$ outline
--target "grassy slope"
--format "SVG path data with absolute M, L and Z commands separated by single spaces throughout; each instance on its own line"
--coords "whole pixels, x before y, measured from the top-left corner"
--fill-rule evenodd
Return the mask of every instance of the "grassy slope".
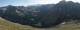
M 5 20 L 6 19 L 0 18 L 0 30 L 51 30 L 55 29 L 56 30 L 80 30 L 80 24 L 76 24 L 72 23 L 68 24 L 60 25 L 58 27 L 52 28 L 43 29 L 39 28 L 35 28 L 28 26 L 22 25 L 15 23 L 10 22 Z
M 5 20 L 5 19 L 0 18 L 0 30 L 29 30 L 33 29 L 29 26 L 26 26 L 15 23 L 10 22 Z

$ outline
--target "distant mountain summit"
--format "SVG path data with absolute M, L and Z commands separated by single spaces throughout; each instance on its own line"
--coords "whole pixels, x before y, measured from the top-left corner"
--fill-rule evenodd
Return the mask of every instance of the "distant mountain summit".
M 1 17 L 9 20 L 9 21 L 19 23 L 25 25 L 29 25 L 35 27 L 48 27 L 55 26 L 65 21 L 65 20 L 63 19 L 80 19 L 80 3 L 75 3 L 71 1 L 67 1 L 63 0 L 64 1 L 60 1 L 60 2 L 56 4 L 51 4 L 41 5 L 37 6 L 39 5 L 35 6 L 26 6 L 28 7 L 20 6 L 14 6 L 10 5 L 5 7 L 0 7 L 0 15 Z M 66 20 L 66 21 L 70 21 L 71 20 Z

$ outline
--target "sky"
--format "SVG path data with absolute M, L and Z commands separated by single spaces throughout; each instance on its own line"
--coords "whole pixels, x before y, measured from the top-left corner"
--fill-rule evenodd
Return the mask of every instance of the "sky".
M 30 5 L 43 4 L 55 4 L 59 2 L 60 1 L 62 0 L 0 0 L 0 6 L 12 5 L 17 6 L 26 6 Z M 67 1 L 80 2 L 80 0 L 65 0 Z

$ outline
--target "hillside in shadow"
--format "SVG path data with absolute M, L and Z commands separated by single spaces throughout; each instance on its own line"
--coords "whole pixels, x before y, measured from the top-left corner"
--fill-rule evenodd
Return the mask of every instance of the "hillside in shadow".
M 71 21 L 69 20 L 63 20 L 66 19 L 71 19 L 75 20 L 80 21 L 80 3 L 76 3 L 71 1 L 60 1 L 59 3 L 55 4 L 49 4 L 36 6 L 30 6 L 26 7 L 22 6 L 15 6 L 9 5 L 4 7 L 0 7 L 0 16 L 5 19 L 7 19 L 7 20 L 12 22 L 17 23 L 24 25 L 29 25 L 35 27 L 42 27 L 40 28 L 44 27 L 48 27 L 55 26 L 65 21 Z

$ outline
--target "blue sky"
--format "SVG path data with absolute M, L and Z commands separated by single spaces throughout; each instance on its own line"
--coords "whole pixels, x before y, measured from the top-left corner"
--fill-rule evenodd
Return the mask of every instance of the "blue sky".
M 54 3 L 54 4 L 59 2 L 60 1 L 62 0 L 0 0 L 0 6 L 12 5 L 19 6 L 25 6 L 29 5 L 42 4 L 50 4 Z M 80 2 L 80 0 L 65 0 L 68 1 Z
M 27 0 L 0 0 L 0 6 L 11 5 L 22 5 L 29 4 L 29 1 Z

